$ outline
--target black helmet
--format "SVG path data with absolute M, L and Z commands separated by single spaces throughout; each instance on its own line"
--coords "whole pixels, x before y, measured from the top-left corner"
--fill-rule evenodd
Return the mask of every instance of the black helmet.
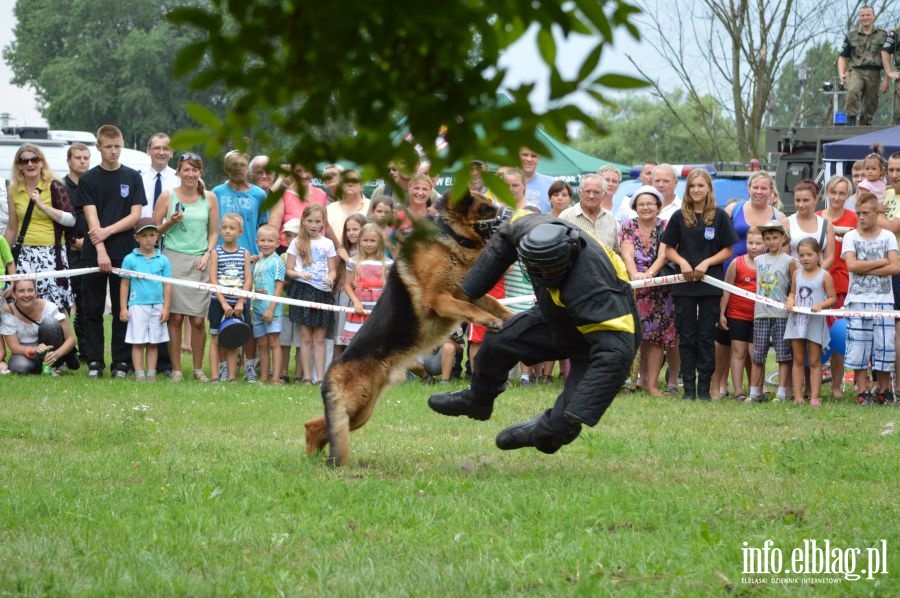
M 580 244 L 580 236 L 578 231 L 561 223 L 544 223 L 535 227 L 519 241 L 518 252 L 521 261 L 532 281 L 545 287 L 557 287 L 566 279 L 571 265 L 577 255 Z

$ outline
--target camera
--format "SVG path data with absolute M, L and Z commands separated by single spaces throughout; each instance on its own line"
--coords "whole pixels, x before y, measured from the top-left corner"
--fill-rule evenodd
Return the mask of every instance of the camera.
M 821 91 L 826 93 L 833 92 L 834 88 L 833 82 L 831 81 L 825 81 L 822 85 Z
M 177 202 L 174 208 L 175 212 L 182 213 L 184 212 L 184 207 L 182 203 L 181 202 Z

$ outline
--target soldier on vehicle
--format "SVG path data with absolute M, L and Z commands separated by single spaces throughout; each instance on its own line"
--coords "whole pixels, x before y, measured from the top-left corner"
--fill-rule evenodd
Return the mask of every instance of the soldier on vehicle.
M 883 30 L 875 27 L 875 12 L 871 6 L 863 6 L 859 11 L 859 27 L 850 30 L 845 38 L 838 59 L 838 72 L 841 84 L 846 86 L 847 92 L 845 108 L 848 125 L 869 126 L 877 110 L 879 93 L 886 93 L 888 84 L 887 75 L 882 79 L 883 67 L 881 53 L 888 34 Z

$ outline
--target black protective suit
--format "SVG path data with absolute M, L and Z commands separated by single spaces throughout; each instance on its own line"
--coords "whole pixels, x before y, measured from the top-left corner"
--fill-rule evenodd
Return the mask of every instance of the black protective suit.
M 520 361 L 529 364 L 568 358 L 571 364 L 564 388 L 553 407 L 539 416 L 533 435 L 534 447 L 550 454 L 576 439 L 582 425 L 595 426 L 627 378 L 641 339 L 637 309 L 624 265 L 619 257 L 582 232 L 580 248 L 563 283 L 557 288 L 545 288 L 533 282 L 537 305 L 511 318 L 500 331 L 487 334 L 475 360 L 475 372 L 471 385 L 472 394 L 478 401 L 490 402 L 505 389 L 508 372 Z M 577 230 L 577 226 L 546 215 L 535 214 L 519 217 L 499 228 L 460 287 L 473 300 L 487 293 L 517 258 L 519 241 L 534 227 L 547 222 L 554 222 Z

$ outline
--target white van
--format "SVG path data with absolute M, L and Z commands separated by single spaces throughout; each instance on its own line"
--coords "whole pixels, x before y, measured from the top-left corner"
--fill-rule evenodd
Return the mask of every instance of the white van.
M 74 143 L 80 142 L 88 146 L 91 154 L 90 167 L 98 165 L 101 159 L 100 154 L 96 147 L 96 137 L 91 132 L 50 130 L 42 127 L 4 127 L 0 132 L 0 203 L 0 233 L 5 230 L 8 219 L 8 204 L 6 194 L 6 188 L 10 181 L 16 151 L 24 143 L 31 143 L 41 148 L 51 170 L 60 180 L 69 172 L 66 159 L 68 147 Z M 120 158 L 121 163 L 139 171 L 150 168 L 150 158 L 145 152 L 124 148 Z
M 58 131 L 37 127 L 6 127 L 0 133 L 0 178 L 10 181 L 15 153 L 23 143 L 31 143 L 40 147 L 44 153 L 49 167 L 60 180 L 68 171 L 66 156 L 69 144 L 80 142 L 88 146 L 91 152 L 91 167 L 98 165 L 100 161 L 100 155 L 96 147 L 96 139 L 93 133 L 76 131 Z M 120 163 L 140 171 L 150 168 L 150 157 L 144 152 L 126 148 L 121 151 Z

